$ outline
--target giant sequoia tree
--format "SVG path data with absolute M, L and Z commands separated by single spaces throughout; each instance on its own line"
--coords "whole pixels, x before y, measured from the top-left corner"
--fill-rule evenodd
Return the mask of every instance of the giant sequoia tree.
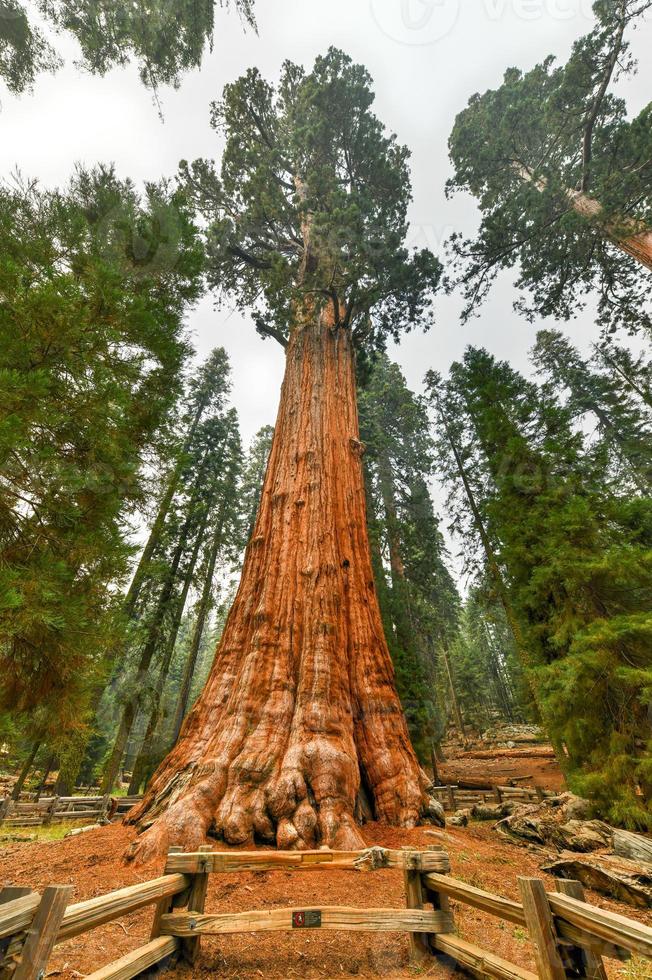
M 227 137 L 220 177 L 209 162 L 199 161 L 182 169 L 207 222 L 214 281 L 246 308 L 256 304 L 258 331 L 277 338 L 286 350 L 286 370 L 265 484 L 238 591 L 206 687 L 186 720 L 177 746 L 159 768 L 134 819 L 146 831 L 136 850 L 145 855 L 174 843 L 196 846 L 209 830 L 236 844 L 256 838 L 289 847 L 360 845 L 353 812 L 362 787 L 380 818 L 399 825 L 414 825 L 431 806 L 400 707 L 374 587 L 365 518 L 365 504 L 355 387 L 354 352 L 357 344 L 381 344 L 386 335 L 430 321 L 431 294 L 441 274 L 437 260 L 427 251 L 409 254 L 403 245 L 410 192 L 407 150 L 389 136 L 371 110 L 373 99 L 369 74 L 333 48 L 309 72 L 286 62 L 276 90 L 252 70 L 225 89 L 223 100 L 213 106 L 213 122 Z
M 589 293 L 599 294 L 601 321 L 650 328 L 650 273 L 652 269 L 652 103 L 631 119 L 625 101 L 611 91 L 619 75 L 631 73 L 635 66 L 628 52 L 628 38 L 638 19 L 652 5 L 650 0 L 599 0 L 594 5 L 596 28 L 576 42 L 567 64 L 557 65 L 551 56 L 526 73 L 510 67 L 500 88 L 474 95 L 456 120 L 449 144 L 455 172 L 448 184 L 448 191 L 467 190 L 477 198 L 483 218 L 475 238 L 467 242 L 457 235 L 453 240 L 469 314 L 485 296 L 500 269 L 519 268 L 518 284 L 528 295 L 518 303 L 528 312 L 568 319 L 576 315 Z

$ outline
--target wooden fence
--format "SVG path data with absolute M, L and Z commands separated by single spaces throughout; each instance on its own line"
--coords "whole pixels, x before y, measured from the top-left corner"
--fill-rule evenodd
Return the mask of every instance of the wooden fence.
M 490 789 L 483 790 L 461 788 L 455 785 L 434 786 L 430 791 L 448 812 L 471 807 L 479 803 L 494 804 L 500 804 L 510 802 L 518 803 L 537 802 L 557 794 L 539 787 L 532 788 L 515 786 L 494 786 Z
M 104 796 L 43 797 L 28 801 L 14 801 L 9 798 L 0 801 L 0 827 L 29 827 L 47 825 L 58 822 L 83 820 L 88 823 L 121 817 L 139 801 L 142 797 L 114 797 Z
M 293 851 L 217 852 L 208 847 L 189 854 L 172 848 L 162 877 L 70 905 L 72 887 L 68 885 L 46 888 L 41 896 L 26 889 L 7 887 L 0 891 L 0 979 L 5 980 L 41 980 L 55 945 L 149 905 L 156 905 L 149 942 L 88 976 L 85 980 L 129 980 L 158 963 L 173 966 L 179 956 L 193 964 L 203 936 L 305 929 L 402 932 L 410 935 L 411 960 L 415 963 L 434 963 L 436 957 L 448 957 L 475 976 L 514 980 L 555 980 L 576 977 L 606 980 L 602 956 L 627 960 L 633 953 L 652 959 L 652 928 L 586 903 L 580 882 L 559 881 L 557 892 L 547 893 L 540 878 L 519 878 L 521 902 L 505 899 L 450 877 L 449 856 L 440 848 L 391 850 L 375 847 L 360 851 Z M 381 868 L 400 868 L 404 874 L 406 902 L 404 909 L 325 907 L 268 909 L 236 913 L 205 914 L 209 874 L 251 871 L 306 871 L 335 870 L 372 871 Z M 486 949 L 456 936 L 450 898 L 527 929 L 533 945 L 537 974 L 508 962 Z

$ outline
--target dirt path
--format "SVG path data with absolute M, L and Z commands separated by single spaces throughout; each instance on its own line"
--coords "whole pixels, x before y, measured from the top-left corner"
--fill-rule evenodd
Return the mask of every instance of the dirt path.
M 286 933 L 229 936 L 205 939 L 201 959 L 193 971 L 179 968 L 173 976 L 187 980 L 191 977 L 266 978 L 409 977 L 407 937 L 399 935 L 316 932 L 309 935 Z M 7 845 L 0 850 L 0 882 L 41 888 L 49 883 L 73 883 L 76 901 L 157 876 L 162 869 L 160 863 L 137 868 L 123 864 L 122 856 L 134 833 L 131 828 L 115 824 L 68 840 Z M 373 873 L 329 872 L 310 873 L 268 872 L 211 876 L 207 911 L 230 911 L 296 905 L 404 906 L 402 875 L 397 871 L 382 871 Z M 537 855 L 499 840 L 487 825 L 475 824 L 468 828 L 447 830 L 446 847 L 451 857 L 452 873 L 462 880 L 512 898 L 518 898 L 517 875 L 540 875 Z M 56 949 L 48 975 L 67 980 L 80 978 L 147 941 L 153 910 L 149 908 L 64 943 Z M 524 930 L 489 917 L 465 906 L 454 909 L 460 934 L 521 965 L 534 968 Z M 427 847 L 434 841 L 422 829 L 400 830 L 369 824 L 364 828 L 367 842 L 392 847 Z M 590 901 L 646 921 L 651 917 L 591 894 Z M 436 964 L 423 975 L 440 977 L 452 975 L 444 965 Z M 611 977 L 623 976 L 617 964 L 610 964 Z

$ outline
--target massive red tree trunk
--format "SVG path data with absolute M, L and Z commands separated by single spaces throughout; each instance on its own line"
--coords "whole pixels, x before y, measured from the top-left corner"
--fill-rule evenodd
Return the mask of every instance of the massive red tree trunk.
M 428 781 L 416 762 L 399 701 L 375 592 L 366 525 L 365 500 L 355 390 L 354 358 L 349 331 L 336 328 L 329 313 L 305 311 L 290 339 L 278 418 L 258 516 L 246 556 L 241 581 L 206 687 L 184 724 L 178 743 L 156 773 L 142 803 L 129 819 L 145 830 L 134 851 L 144 858 L 171 845 L 198 846 L 210 830 L 234 845 L 260 838 L 283 847 L 358 847 L 362 842 L 353 813 L 361 786 L 372 800 L 377 818 L 408 827 L 429 811 Z

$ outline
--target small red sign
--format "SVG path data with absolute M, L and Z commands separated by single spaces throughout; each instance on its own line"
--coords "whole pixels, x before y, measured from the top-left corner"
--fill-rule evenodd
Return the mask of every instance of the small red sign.
M 292 928 L 317 928 L 321 926 L 321 910 L 296 910 L 292 912 Z

